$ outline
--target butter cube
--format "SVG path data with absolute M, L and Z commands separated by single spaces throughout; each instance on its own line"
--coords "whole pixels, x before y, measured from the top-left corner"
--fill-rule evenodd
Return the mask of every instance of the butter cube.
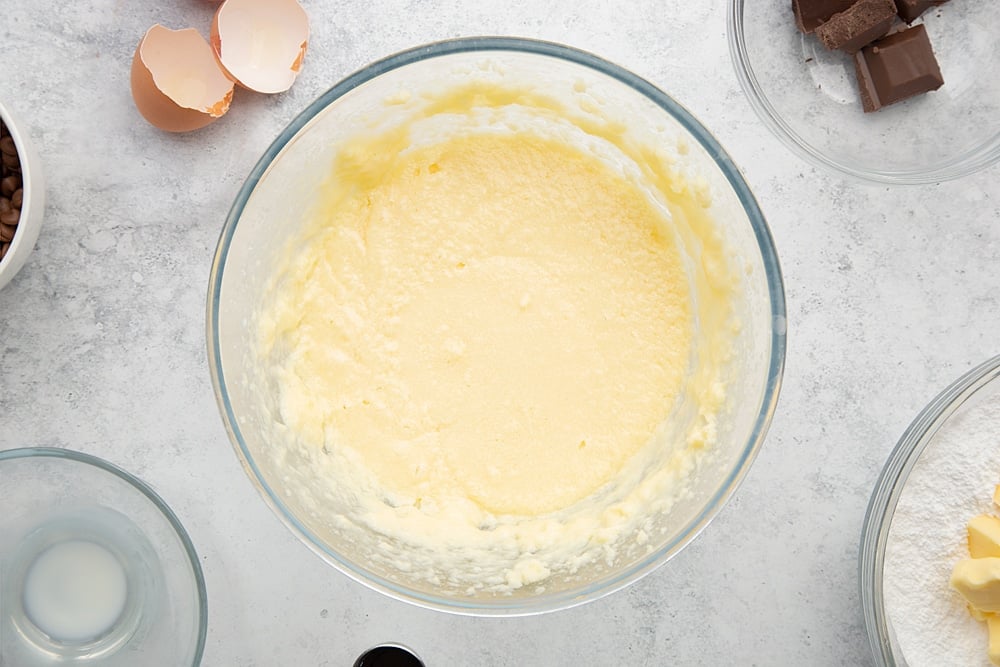
M 988 652 L 989 658 L 993 665 L 1000 665 L 1000 616 L 990 615 L 986 618 L 989 635 Z
M 969 553 L 972 558 L 995 557 L 1000 557 L 1000 519 L 990 515 L 979 515 L 970 520 L 967 527 Z
M 950 583 L 971 605 L 980 611 L 996 613 L 1000 612 L 1000 557 L 985 557 L 965 559 L 960 561 L 954 566 Z
M 992 614 L 987 613 L 981 611 L 970 604 L 967 604 L 966 607 L 970 615 L 976 620 L 981 622 L 985 622 Z
M 995 488 L 993 496 L 993 501 L 996 506 L 1000 507 L 1000 483 Z

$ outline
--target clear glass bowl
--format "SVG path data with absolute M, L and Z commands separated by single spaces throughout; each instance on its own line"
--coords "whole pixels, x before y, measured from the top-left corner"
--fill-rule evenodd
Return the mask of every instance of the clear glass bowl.
M 338 83 L 293 120 L 261 158 L 239 193 L 223 229 L 211 273 L 207 309 L 207 332 L 210 367 L 220 409 L 237 454 L 254 484 L 281 520 L 320 557 L 355 579 L 395 598 L 428 607 L 466 614 L 521 615 L 562 608 L 592 600 L 637 579 L 680 551 L 716 514 L 747 471 L 760 445 L 777 400 L 785 349 L 785 319 L 783 287 L 772 240 L 760 210 L 735 166 L 713 137 L 679 104 L 644 80 L 593 55 L 555 44 L 510 38 L 473 38 L 440 42 L 394 55 L 367 67 Z M 719 427 L 718 445 L 698 471 L 690 494 L 659 519 L 662 528 L 646 552 L 603 569 L 582 569 L 571 579 L 547 578 L 544 593 L 528 585 L 508 595 L 460 595 L 442 591 L 403 571 L 387 569 L 367 558 L 365 549 L 379 548 L 377 533 L 360 545 L 340 534 L 328 515 L 297 500 L 261 433 L 261 414 L 255 403 L 255 392 L 269 391 L 247 359 L 252 344 L 250 324 L 283 234 L 304 217 L 329 171 L 338 145 L 370 126 L 405 89 L 408 99 L 423 100 L 425 91 L 448 90 L 478 75 L 539 90 L 558 99 L 578 100 L 581 90 L 594 91 L 604 113 L 622 119 L 621 128 L 649 141 L 666 137 L 684 147 L 680 158 L 711 190 L 720 233 L 739 257 L 743 288 L 735 305 L 744 324 L 736 342 L 731 405 Z
M 899 184 L 925 184 L 960 178 L 1000 161 L 1000 81 L 994 73 L 1000 68 L 1000 42 L 995 37 L 1000 21 L 990 2 L 950 2 L 926 12 L 919 21 L 924 21 L 945 82 L 939 90 L 892 105 L 874 113 L 863 114 L 851 57 L 826 50 L 813 35 L 803 35 L 797 30 L 790 1 L 730 0 L 728 27 L 730 53 L 738 79 L 750 103 L 765 125 L 794 153 L 812 163 L 870 181 Z
M 96 667 L 125 667 L 137 664 L 188 667 L 200 665 L 206 637 L 207 621 L 206 587 L 197 555 L 184 527 L 163 500 L 145 483 L 104 460 L 75 451 L 53 448 L 23 448 L 0 451 L 0 487 L 3 497 L 3 511 L 0 515 L 0 664 L 33 667 L 84 665 Z
M 996 399 L 1000 394 L 1000 355 L 968 372 L 942 392 L 921 411 L 904 433 L 885 464 L 869 502 L 863 526 L 859 562 L 860 591 L 866 628 L 876 664 L 891 667 L 907 665 L 886 604 L 884 581 L 887 546 L 897 506 L 914 469 L 930 451 L 939 456 L 949 456 L 949 451 L 939 449 L 949 442 L 937 437 L 944 426 L 969 414 L 971 409 L 988 399 Z M 975 484 L 970 493 L 988 507 L 1000 471 L 986 470 L 986 480 Z M 964 538 L 965 522 L 977 513 L 969 508 L 966 515 L 958 514 L 949 520 L 957 533 L 953 542 L 959 546 Z M 983 629 L 981 655 L 986 663 L 986 633 Z M 947 588 L 947 574 L 938 577 L 942 588 Z M 942 485 L 957 482 L 953 474 L 941 472 L 950 477 Z M 958 613 L 966 614 L 958 602 Z M 913 585 L 928 585 L 923 580 Z M 941 548 L 930 544 L 926 548 Z M 946 563 L 948 571 L 953 563 Z

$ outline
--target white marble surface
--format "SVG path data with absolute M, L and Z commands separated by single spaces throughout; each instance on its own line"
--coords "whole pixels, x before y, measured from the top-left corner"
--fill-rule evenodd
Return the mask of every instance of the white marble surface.
M 756 119 L 738 87 L 728 59 L 723 2 L 637 1 L 625 4 L 588 0 L 483 2 L 479 1 L 306 0 L 314 33 L 303 74 L 289 93 L 269 98 L 238 91 L 230 115 L 203 131 L 179 137 L 160 133 L 141 120 L 129 99 L 128 70 L 137 39 L 152 23 L 208 29 L 212 5 L 202 0 L 30 2 L 0 1 L 0 97 L 25 115 L 49 176 L 49 204 L 36 251 L 20 274 L 0 294 L 0 449 L 35 444 L 75 448 L 107 458 L 149 481 L 178 512 L 200 552 L 211 599 L 205 666 L 346 666 L 365 647 L 390 639 L 413 645 L 430 665 L 861 665 L 870 662 L 856 583 L 858 536 L 871 487 L 888 452 L 917 410 L 960 373 L 997 352 L 1000 327 L 1000 187 L 997 169 L 952 183 L 916 189 L 865 186 L 813 168 L 788 153 Z M 502 34 L 552 39 L 595 52 L 636 72 L 675 96 L 712 130 L 742 168 L 772 227 L 786 278 L 790 333 L 786 372 L 779 409 L 762 452 L 739 492 L 703 534 L 673 561 L 627 590 L 581 608 L 534 618 L 480 621 L 417 609 L 364 589 L 324 564 L 285 530 L 256 494 L 237 462 L 217 413 L 205 363 L 204 303 L 209 265 L 221 224 L 241 181 L 272 138 L 305 105 L 342 76 L 390 52 L 442 37 Z

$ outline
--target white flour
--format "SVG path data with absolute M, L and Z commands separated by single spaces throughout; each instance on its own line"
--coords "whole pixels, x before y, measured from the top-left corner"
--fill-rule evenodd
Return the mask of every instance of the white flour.
M 987 632 L 985 624 L 971 618 L 960 595 L 949 587 L 950 572 L 958 560 L 968 557 L 966 524 L 973 516 L 983 513 L 1000 514 L 992 502 L 993 489 L 1000 481 L 1000 393 L 987 386 L 944 425 L 911 473 L 902 493 L 890 528 L 884 566 L 884 592 L 887 614 L 908 667 L 992 667 L 987 655 Z

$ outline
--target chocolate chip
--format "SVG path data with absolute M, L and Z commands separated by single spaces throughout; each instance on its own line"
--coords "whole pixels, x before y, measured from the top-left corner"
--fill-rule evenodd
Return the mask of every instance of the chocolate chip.
M 0 261 L 6 255 L 11 242 L 16 232 L 18 223 L 20 219 L 20 210 L 23 204 L 23 193 L 20 163 L 14 142 L 7 127 L 0 120 Z
M 10 198 L 14 191 L 20 188 L 21 184 L 19 176 L 13 174 L 0 179 L 0 195 Z

